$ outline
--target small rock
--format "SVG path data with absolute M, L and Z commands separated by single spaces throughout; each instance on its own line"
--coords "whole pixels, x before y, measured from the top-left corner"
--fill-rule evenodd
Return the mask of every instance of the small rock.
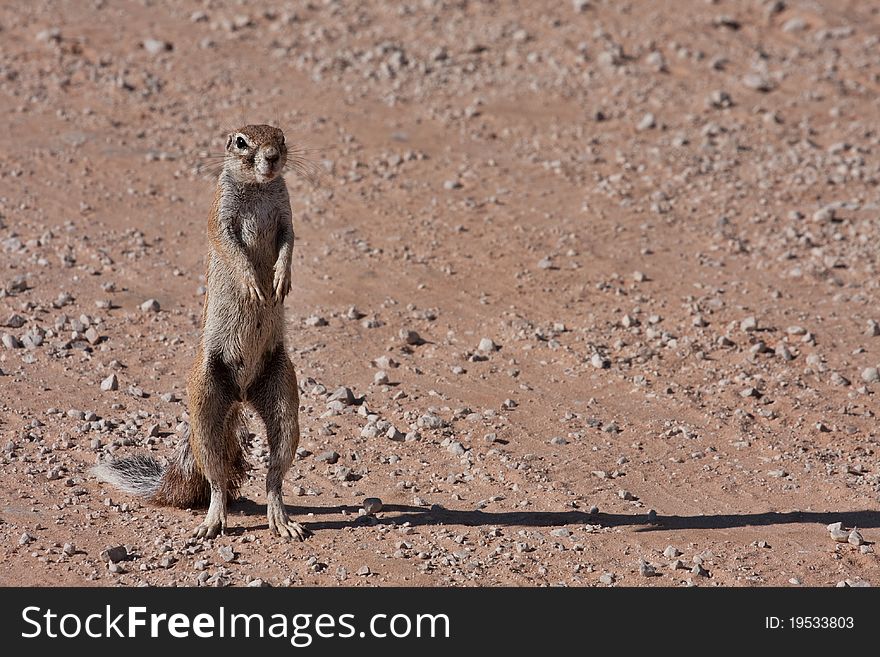
M 630 491 L 622 489 L 618 491 L 618 497 L 623 500 L 628 501 L 634 501 L 638 499 L 637 497 L 633 495 Z
M 380 512 L 383 508 L 383 504 L 380 498 L 371 497 L 369 498 L 365 498 L 363 502 L 363 506 L 364 512 L 368 515 L 374 515 Z
M 85 337 L 88 342 L 93 345 L 99 341 L 101 336 L 98 332 L 94 327 L 91 327 L 85 331 Z
M 680 556 L 682 553 L 675 547 L 670 545 L 665 548 L 663 555 L 668 558 L 674 558 Z
M 880 371 L 875 367 L 868 367 L 862 370 L 861 375 L 862 380 L 866 383 L 874 383 L 880 381 Z
M 374 375 L 373 380 L 374 384 L 379 385 L 385 385 L 389 383 L 389 378 L 387 374 L 384 370 L 378 370 Z
M 599 582 L 606 585 L 610 585 L 614 583 L 615 579 L 614 574 L 606 572 L 599 577 Z
M 749 73 L 743 77 L 742 82 L 744 86 L 750 89 L 763 92 L 768 92 L 774 89 L 773 83 L 768 79 L 762 75 L 757 73 Z
M 351 405 L 355 404 L 357 399 L 351 389 L 344 386 L 339 386 L 328 398 L 328 402 L 339 401 L 346 405 Z
M 218 550 L 218 554 L 222 560 L 228 563 L 232 562 L 236 559 L 237 555 L 236 554 L 231 546 L 221 546 Z
M 757 330 L 757 320 L 753 315 L 744 319 L 740 323 L 740 330 L 744 332 L 749 332 Z
M 465 449 L 461 443 L 457 441 L 453 441 L 448 445 L 447 450 L 451 453 L 457 456 L 461 456 L 465 454 Z
M 35 540 L 32 536 L 25 532 L 19 538 L 18 543 L 21 547 L 28 544 Z
M 830 530 L 830 534 L 832 539 L 837 542 L 844 543 L 848 541 L 850 533 L 838 526 Z
M 550 534 L 555 537 L 564 538 L 571 536 L 571 531 L 565 528 L 559 528 L 551 530 Z
M 858 529 L 854 528 L 850 533 L 848 537 L 847 542 L 852 545 L 857 547 L 862 545 L 865 543 L 864 539 Z
M 319 453 L 314 459 L 319 462 L 325 462 L 329 464 L 334 464 L 338 462 L 340 456 L 337 452 L 330 450 Z
M 115 373 L 113 373 L 102 381 L 99 388 L 103 391 L 114 391 L 118 389 L 118 379 Z
M 425 344 L 425 341 L 415 330 L 401 329 L 399 333 L 399 337 L 404 340 L 406 344 L 414 346 Z
M 644 560 L 640 560 L 639 571 L 641 576 L 648 577 L 652 577 L 658 574 L 654 566 Z
M 127 549 L 123 546 L 115 546 L 103 550 L 100 554 L 101 559 L 109 563 L 114 563 L 124 561 L 128 556 Z
M 172 50 L 173 46 L 169 43 L 161 40 L 151 38 L 146 40 L 142 43 L 144 48 L 150 55 L 157 55 L 163 52 Z
M 365 565 L 362 565 L 356 572 L 356 574 L 360 576 L 367 576 L 371 574 L 371 571 L 369 567 Z
M 489 338 L 484 337 L 480 341 L 478 346 L 478 350 L 482 352 L 491 352 L 495 351 L 499 348 L 494 341 Z
M 656 126 L 656 119 L 654 115 L 650 113 L 646 113 L 638 123 L 636 127 L 636 131 L 643 131 L 648 130 Z
M 154 297 L 143 302 L 140 306 L 140 310 L 145 313 L 158 313 L 160 310 L 160 304 Z
M 590 362 L 593 367 L 597 369 L 604 369 L 609 368 L 611 364 L 610 360 L 597 353 L 592 355 Z

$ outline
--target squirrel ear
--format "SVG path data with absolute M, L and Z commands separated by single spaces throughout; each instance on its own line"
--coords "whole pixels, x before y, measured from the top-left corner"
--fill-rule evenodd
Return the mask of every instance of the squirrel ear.
M 226 144 L 227 151 L 230 147 L 232 143 L 233 139 L 233 135 L 231 132 L 228 136 Z

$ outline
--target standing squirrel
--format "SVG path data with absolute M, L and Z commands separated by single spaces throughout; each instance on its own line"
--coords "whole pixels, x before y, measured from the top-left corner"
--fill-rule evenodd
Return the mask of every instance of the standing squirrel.
M 282 480 L 291 465 L 299 442 L 298 389 L 294 368 L 285 350 L 283 302 L 291 287 L 291 262 L 294 237 L 289 196 L 282 173 L 287 162 L 287 148 L 282 130 L 268 125 L 248 125 L 229 135 L 208 226 L 210 246 L 201 340 L 187 386 L 191 422 L 188 439 L 181 442 L 167 468 L 151 457 L 140 455 L 101 464 L 92 469 L 96 477 L 152 502 L 186 508 L 210 503 L 206 519 L 195 529 L 194 536 L 212 538 L 225 530 L 227 523 L 227 501 L 235 495 L 249 468 L 242 448 L 248 436 L 241 405 L 248 402 L 264 422 L 270 452 L 266 486 L 269 530 L 282 537 L 304 539 L 309 531 L 288 517 L 282 498 Z

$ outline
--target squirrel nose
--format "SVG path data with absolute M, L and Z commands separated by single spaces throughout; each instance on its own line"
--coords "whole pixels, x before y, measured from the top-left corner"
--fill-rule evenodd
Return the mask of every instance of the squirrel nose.
M 280 154 L 277 149 L 273 148 L 269 148 L 264 151 L 264 157 L 267 162 L 271 163 L 275 163 L 279 158 Z

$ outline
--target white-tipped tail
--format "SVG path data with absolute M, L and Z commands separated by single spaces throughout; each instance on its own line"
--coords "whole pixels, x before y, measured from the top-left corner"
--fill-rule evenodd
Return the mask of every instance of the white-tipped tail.
M 164 469 L 153 457 L 144 455 L 137 455 L 118 460 L 101 463 L 90 469 L 91 474 L 100 480 L 110 484 L 127 493 L 144 498 L 151 498 L 155 496 L 161 485 Z

